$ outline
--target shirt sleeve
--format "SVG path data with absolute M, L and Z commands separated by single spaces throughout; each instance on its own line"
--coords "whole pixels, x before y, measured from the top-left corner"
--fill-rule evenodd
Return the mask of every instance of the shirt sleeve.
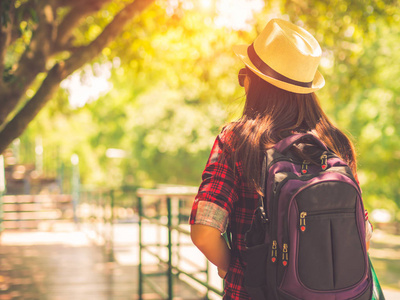
M 216 139 L 205 168 L 202 175 L 202 182 L 193 204 L 190 219 L 190 224 L 201 224 L 210 226 L 218 229 L 223 233 L 226 229 L 229 220 L 229 216 L 233 208 L 233 203 L 239 199 L 235 188 L 236 184 L 236 178 L 233 165 L 226 153 L 228 153 L 226 144 L 224 144 L 224 133 L 221 133 Z

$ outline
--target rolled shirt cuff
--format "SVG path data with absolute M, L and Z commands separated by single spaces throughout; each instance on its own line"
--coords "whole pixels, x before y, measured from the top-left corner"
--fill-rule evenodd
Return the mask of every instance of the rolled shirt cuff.
M 369 242 L 372 236 L 373 230 L 371 223 L 367 220 L 366 222 L 365 220 L 366 226 L 365 226 L 366 228 L 366 242 Z
M 218 205 L 212 202 L 207 201 L 197 200 L 199 201 L 195 218 L 191 223 L 196 224 L 200 224 L 209 226 L 213 227 L 217 229 L 223 234 L 226 230 L 228 222 L 228 212 L 224 209 Z

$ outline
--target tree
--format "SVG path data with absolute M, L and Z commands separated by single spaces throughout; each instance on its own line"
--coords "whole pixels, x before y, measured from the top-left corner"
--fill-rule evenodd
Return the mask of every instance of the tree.
M 155 0 L 116 1 L 106 0 L 88 0 L 84 1 L 76 0 L 3 0 L 0 5 L 1 30 L 0 35 L 0 74 L 4 74 L 0 79 L 0 154 L 16 138 L 24 131 L 29 123 L 52 97 L 57 90 L 61 81 L 95 57 L 112 41 L 122 32 L 126 24 L 136 17 Z M 81 34 L 85 27 L 84 21 L 88 16 L 97 15 L 106 4 L 113 7 L 107 11 L 116 11 L 115 15 L 110 18 L 104 17 L 105 21 L 110 20 L 93 39 L 86 40 L 79 44 L 76 35 Z M 35 91 L 29 89 L 36 85 Z M 87 31 L 91 28 L 86 26 Z
M 152 185 L 156 183 L 187 184 L 197 184 L 216 134 L 221 130 L 221 126 L 226 122 L 230 111 L 239 111 L 244 98 L 243 90 L 238 86 L 236 72 L 242 65 L 231 50 L 231 44 L 244 43 L 240 36 L 246 35 L 227 28 L 215 28 L 214 24 L 206 20 L 208 12 L 188 9 L 179 17 L 179 11 L 169 12 L 168 8 L 154 5 L 143 14 L 140 20 L 125 30 L 123 34 L 107 47 L 107 55 L 101 55 L 96 63 L 109 64 L 106 60 L 119 62 L 112 68 L 110 81 L 114 87 L 108 93 L 80 108 L 61 108 L 63 102 L 69 104 L 61 90 L 36 120 L 31 125 L 28 132 L 33 138 L 35 134 L 41 134 L 46 149 L 53 149 L 57 143 L 63 143 L 61 148 L 64 159 L 68 160 L 72 153 L 77 153 L 81 157 L 82 171 L 81 177 L 84 183 L 114 185 L 129 184 Z M 125 150 L 127 158 L 107 158 L 107 151 L 111 147 Z M 134 39 L 136 34 L 147 38 Z M 226 107 L 233 104 L 234 108 Z
M 82 178 L 86 183 L 116 184 L 139 184 L 161 182 L 188 184 L 197 184 L 213 140 L 223 124 L 229 120 L 229 111 L 239 111 L 244 91 L 237 87 L 236 72 L 242 65 L 230 50 L 233 44 L 250 43 L 264 27 L 271 17 L 285 18 L 306 28 L 317 38 L 323 50 L 320 69 L 326 80 L 326 86 L 317 93 L 324 108 L 341 129 L 351 133 L 356 144 L 359 160 L 358 175 L 363 188 L 365 203 L 369 209 L 384 206 L 394 212 L 400 205 L 400 189 L 396 182 L 400 165 L 399 119 L 398 115 L 399 87 L 395 79 L 399 77 L 400 59 L 398 48 L 400 40 L 398 25 L 400 9 L 396 1 L 389 0 L 359 1 L 342 0 L 328 1 L 303 1 L 287 0 L 269 1 L 268 5 L 251 17 L 250 32 L 235 27 L 223 28 L 215 22 L 221 14 L 255 1 L 214 0 L 209 11 L 201 11 L 201 1 L 175 0 L 160 2 L 149 9 L 131 26 L 103 51 L 98 63 L 117 60 L 121 64 L 112 70 L 110 81 L 115 87 L 109 93 L 79 109 L 61 112 L 59 108 L 69 104 L 62 89 L 39 118 L 42 124 L 29 132 L 33 135 L 46 131 L 43 142 L 64 142 L 61 148 L 66 152 L 64 159 L 69 159 L 72 153 L 78 153 L 82 159 Z M 83 41 L 91 39 L 93 22 L 101 28 L 107 20 L 97 13 L 95 20 L 85 22 L 76 36 Z M 126 150 L 128 158 L 109 160 L 106 156 L 106 150 L 113 147 Z M 223 19 L 236 21 L 238 13 Z M 67 134 L 65 123 L 71 126 Z M 173 12 L 167 5 L 175 5 Z

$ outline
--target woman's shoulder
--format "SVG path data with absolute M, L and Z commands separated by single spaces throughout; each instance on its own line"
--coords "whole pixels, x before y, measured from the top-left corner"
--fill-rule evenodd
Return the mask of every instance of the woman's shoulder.
M 238 129 L 238 125 L 240 125 L 240 122 L 236 121 L 235 121 L 228 123 L 223 126 L 219 135 L 219 137 L 225 141 L 226 142 L 232 142 L 235 137 L 237 136 L 237 133 L 235 133 L 237 130 Z
M 228 124 L 223 127 L 218 135 L 217 135 L 212 148 L 210 157 L 214 159 L 211 161 L 215 161 L 218 157 L 219 162 L 221 159 L 225 161 L 229 161 L 231 160 L 233 156 L 232 155 L 234 151 L 233 142 L 234 133 L 233 132 L 230 126 L 229 125 L 231 124 Z
M 234 122 L 231 123 L 229 123 L 224 126 L 223 127 L 217 137 L 217 139 L 222 148 L 229 151 L 229 152 L 233 152 L 234 150 L 233 144 L 234 146 L 235 133 L 233 129 Z

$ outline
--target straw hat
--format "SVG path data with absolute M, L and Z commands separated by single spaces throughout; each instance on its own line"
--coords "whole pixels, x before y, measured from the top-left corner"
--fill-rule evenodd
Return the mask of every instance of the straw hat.
M 279 19 L 272 19 L 251 45 L 238 45 L 233 47 L 233 51 L 245 64 L 249 68 L 261 78 L 279 88 L 296 93 L 305 94 L 313 92 L 323 87 L 325 83 L 324 79 L 317 69 L 321 56 L 321 49 L 316 39 L 308 32 L 304 29 L 289 22 Z

